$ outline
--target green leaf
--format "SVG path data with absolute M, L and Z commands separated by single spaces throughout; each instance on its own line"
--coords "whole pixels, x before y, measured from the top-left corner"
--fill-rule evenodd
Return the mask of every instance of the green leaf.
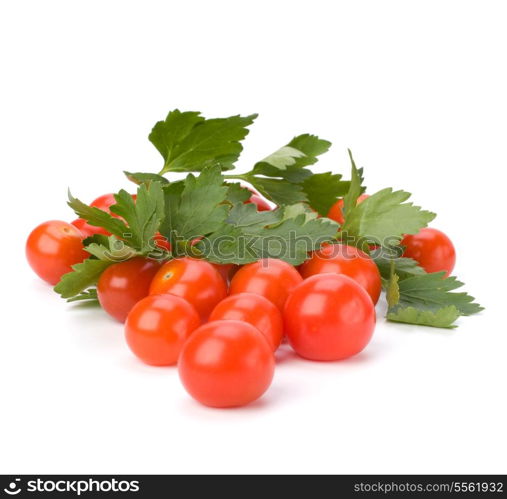
M 100 242 L 96 242 L 91 238 L 87 238 L 92 240 L 91 242 L 85 242 L 86 244 L 84 249 L 94 257 L 100 260 L 112 261 L 117 262 L 127 260 L 139 254 L 136 251 L 114 236 L 109 236 L 95 235 L 94 239 L 100 239 L 95 236 L 101 236 Z
M 484 309 L 475 302 L 473 297 L 464 292 L 452 292 L 464 285 L 453 276 L 444 278 L 445 272 L 428 274 L 416 275 L 398 281 L 398 276 L 394 273 L 388 283 L 388 307 L 387 320 L 438 327 L 452 327 L 453 322 L 461 315 L 470 315 L 476 313 Z M 398 300 L 392 299 L 398 294 Z
M 67 302 L 71 303 L 72 302 L 84 302 L 88 304 L 100 305 L 98 299 L 97 292 L 96 288 L 90 288 L 86 290 L 75 296 L 67 299 Z
M 225 183 L 228 189 L 226 199 L 226 201 L 233 205 L 237 203 L 241 203 L 245 202 L 249 200 L 252 194 L 247 188 L 243 187 L 238 183 Z
M 165 184 L 169 182 L 166 178 L 160 175 L 152 173 L 143 173 L 139 172 L 135 173 L 124 171 L 124 173 L 128 179 L 138 185 L 145 184 L 149 184 L 154 181 L 159 182 L 162 184 Z
M 394 268 L 394 272 L 398 275 L 401 280 L 412 276 L 426 274 L 423 268 L 419 266 L 418 262 L 413 259 L 399 256 L 402 254 L 402 246 L 392 248 L 385 247 L 378 248 L 370 252 L 370 257 L 375 261 L 383 279 L 389 279 L 391 271 L 391 262 L 393 262 Z
M 280 206 L 303 202 L 307 201 L 307 197 L 303 190 L 303 186 L 299 184 L 290 182 L 284 179 L 280 179 L 261 177 L 249 177 L 248 180 L 263 196 Z
M 313 164 L 317 162 L 318 156 L 328 151 L 331 143 L 314 135 L 304 134 L 294 138 L 287 144 L 254 165 L 251 175 L 260 175 L 277 178 L 281 177 L 293 183 L 299 183 L 312 174 L 309 170 L 305 170 L 304 167 Z
M 349 190 L 351 184 L 350 181 L 341 181 L 342 175 L 325 172 L 327 173 L 312 174 L 303 181 L 303 192 L 305 193 L 309 203 L 321 216 L 326 216 L 333 204 L 337 201 L 338 197 L 344 196 Z
M 124 221 L 114 217 L 110 214 L 98 208 L 89 206 L 77 199 L 73 197 L 69 190 L 69 200 L 68 204 L 80 218 L 85 219 L 90 225 L 102 227 L 119 238 L 123 238 L 129 234 L 129 230 Z
M 245 264 L 264 258 L 278 258 L 294 265 L 298 265 L 307 259 L 309 252 L 319 247 L 323 242 L 332 241 L 339 225 L 327 219 L 308 216 L 303 207 L 260 212 L 257 211 L 253 204 L 235 204 L 231 210 L 225 226 L 197 244 L 197 247 L 208 260 L 218 263 L 230 263 Z
M 444 306 L 453 305 L 457 308 L 462 315 L 470 315 L 478 312 L 484 309 L 480 305 L 474 302 L 474 298 L 465 292 L 452 292 L 452 291 L 465 285 L 454 276 L 444 278 L 445 272 L 438 272 L 410 277 L 399 282 L 400 298 L 398 305 L 405 306 L 413 305 L 419 308 L 431 310 Z
M 172 245 L 176 237 L 188 241 L 211 233 L 219 229 L 225 222 L 229 209 L 229 205 L 221 204 L 225 201 L 228 191 L 228 186 L 224 184 L 224 180 L 219 167 L 206 167 L 197 178 L 190 173 L 184 182 L 168 184 L 164 189 L 164 195 L 166 206 L 166 217 L 160 227 L 161 234 L 169 239 Z
M 135 201 L 129 193 L 124 190 L 115 195 L 116 203 L 110 207 L 111 212 L 120 216 L 127 222 L 130 233 L 128 239 L 129 245 L 143 253 L 149 253 L 153 248 L 152 239 L 158 231 L 160 225 L 164 217 L 164 196 L 160 182 L 152 182 L 149 184 L 141 184 L 138 188 L 137 193 L 137 197 Z
M 366 243 L 389 245 L 398 244 L 404 234 L 414 234 L 427 225 L 436 215 L 419 207 L 405 201 L 410 197 L 410 193 L 403 191 L 394 191 L 390 188 L 386 188 L 372 195 L 357 205 L 350 209 L 342 229 L 345 237 Z
M 70 298 L 80 294 L 83 291 L 91 286 L 95 285 L 103 271 L 108 267 L 115 262 L 113 261 L 93 259 L 90 258 L 72 266 L 73 271 L 63 275 L 58 283 L 53 289 L 64 298 Z
M 309 201 L 304 185 L 305 180 L 314 177 L 311 171 L 304 168 L 317 162 L 318 156 L 326 152 L 329 148 L 331 143 L 314 135 L 304 134 L 292 139 L 289 143 L 255 164 L 252 171 L 240 176 L 251 184 L 262 194 L 270 200 L 279 205 L 285 205 Z M 318 178 L 306 184 L 307 189 L 311 196 L 321 183 Z
M 170 171 L 200 171 L 207 166 L 219 164 L 223 170 L 230 170 L 242 151 L 240 141 L 244 139 L 248 132 L 247 127 L 257 118 L 256 114 L 244 117 L 234 116 L 228 118 L 206 119 L 197 112 L 182 112 L 175 110 L 169 113 L 165 120 L 157 123 L 148 137 L 164 158 L 164 165 L 160 174 Z
M 386 289 L 386 299 L 389 307 L 393 307 L 397 305 L 400 299 L 399 285 L 398 283 L 399 279 L 398 274 L 392 273 L 391 277 L 388 282 Z
M 427 326 L 441 328 L 454 328 L 457 326 L 453 324 L 460 316 L 459 310 L 456 307 L 451 305 L 437 309 L 434 311 L 426 310 L 422 310 L 412 307 L 399 308 L 392 312 L 388 312 L 387 317 L 389 321 L 405 323 L 410 324 Z
M 350 158 L 351 164 L 351 178 L 349 190 L 343 199 L 343 206 L 342 210 L 344 217 L 348 214 L 350 210 L 356 207 L 358 198 L 365 189 L 362 184 L 364 179 L 363 176 L 363 168 L 359 169 L 357 168 L 350 149 L 348 149 L 348 153 Z

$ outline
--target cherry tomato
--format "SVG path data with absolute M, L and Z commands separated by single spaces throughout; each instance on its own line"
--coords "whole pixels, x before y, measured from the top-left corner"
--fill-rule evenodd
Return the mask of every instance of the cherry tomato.
M 406 247 L 403 256 L 411 258 L 417 261 L 426 272 L 430 273 L 442 271 L 446 271 L 446 277 L 451 273 L 455 265 L 456 257 L 455 249 L 453 244 L 446 234 L 434 228 L 424 228 L 414 235 L 406 235 L 400 243 Z
M 155 243 L 155 245 L 162 249 L 164 249 L 168 251 L 171 251 L 171 245 L 168 239 L 158 232 L 157 232 L 154 237 L 153 239 Z
M 283 335 L 283 323 L 282 316 L 278 308 L 266 298 L 260 295 L 249 293 L 239 293 L 228 297 L 221 301 L 214 309 L 209 317 L 209 321 L 224 320 L 237 320 L 246 322 L 257 328 L 267 339 L 273 351 L 277 349 L 281 342 Z
M 330 273 L 334 273 L 346 275 L 352 278 L 366 290 L 372 299 L 373 303 L 377 303 L 380 295 L 382 283 L 380 274 L 376 264 L 366 253 L 354 247 L 341 244 L 325 245 L 321 250 L 313 252 L 312 256 L 298 268 L 303 278 L 317 274 Z
M 308 278 L 294 290 L 287 300 L 284 311 L 284 320 L 285 330 L 290 344 L 299 355 L 310 360 L 328 361 L 345 359 L 362 351 L 371 339 L 375 324 L 375 311 L 373 303 L 368 294 L 362 287 L 349 277 L 337 274 L 319 274 Z
M 208 322 L 193 332 L 183 348 L 178 363 L 179 374 L 185 388 L 191 396 L 202 404 L 213 407 L 231 407 L 245 405 L 259 398 L 269 387 L 273 377 L 275 364 L 272 350 L 264 336 L 253 326 L 245 322 L 231 320 Z
M 258 211 L 271 211 L 271 207 L 267 201 L 254 189 L 248 186 L 243 185 L 241 186 L 249 190 L 252 194 L 248 200 L 243 203 L 246 204 L 252 203 L 256 205 Z
M 127 343 L 133 353 L 146 364 L 161 366 L 166 365 L 172 365 L 176 363 L 183 345 L 193 331 L 199 327 L 200 319 L 194 307 L 182 298 L 174 295 L 166 294 L 162 295 L 154 295 L 145 297 L 134 306 L 127 317 L 125 325 L 125 334 Z
M 102 273 L 98 281 L 97 288 L 98 299 L 102 307 L 107 313 L 121 322 L 124 322 L 129 312 L 136 303 L 148 295 L 151 281 L 160 267 L 160 264 L 156 261 L 138 257 L 111 265 Z
M 187 257 L 167 261 L 159 270 L 153 279 L 150 288 L 150 294 L 158 294 L 169 293 L 182 297 L 195 307 L 203 322 L 207 320 L 215 305 L 227 295 L 227 289 L 225 281 L 214 267 L 208 262 Z
M 268 258 L 246 265 L 239 269 L 232 279 L 230 287 L 230 294 L 245 293 L 254 293 L 265 297 L 272 302 L 282 311 L 288 295 L 296 285 L 302 281 L 302 277 L 293 266 L 281 260 Z
M 345 222 L 342 210 L 343 206 L 343 199 L 338 199 L 333 205 L 328 212 L 327 217 L 337 222 L 341 225 Z M 357 200 L 357 205 L 369 197 L 369 195 L 365 194 L 361 194 Z
M 57 284 L 60 280 L 61 276 L 71 271 L 71 266 L 81 262 L 90 255 L 85 251 L 82 242 L 82 234 L 76 227 L 66 222 L 53 220 L 45 222 L 36 227 L 30 234 L 26 243 L 26 257 L 30 266 L 40 278 L 53 285 Z
M 78 218 L 70 223 L 79 229 L 82 235 L 83 239 L 93 236 L 95 234 L 101 234 L 107 236 L 111 234 L 103 228 L 97 226 L 93 226 L 89 224 L 82 218 Z
M 253 194 L 247 202 L 248 203 L 252 203 L 256 205 L 257 209 L 257 211 L 271 211 L 271 207 L 265 199 L 260 196 L 256 194 Z

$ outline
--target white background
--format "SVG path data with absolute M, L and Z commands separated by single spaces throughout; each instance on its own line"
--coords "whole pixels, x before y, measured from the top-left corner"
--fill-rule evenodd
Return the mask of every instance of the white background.
M 507 329 L 505 325 L 505 194 L 507 94 L 505 7 L 504 1 L 377 1 L 245 2 L 9 1 L 0 3 L 1 90 L 0 97 L 2 255 L 0 358 L 0 473 L 472 473 L 506 473 L 506 367 Z M 158 172 L 162 160 L 146 137 L 152 125 L 173 108 L 202 111 L 207 117 L 261 113 L 246 141 L 241 167 L 246 168 L 303 131 L 317 134 L 334 142 L 319 168 L 348 173 L 347 146 L 365 170 L 369 192 L 388 186 L 410 190 L 415 202 L 440 214 L 433 225 L 448 233 L 459 251 L 456 272 L 487 310 L 478 316 L 462 319 L 453 331 L 384 323 L 382 306 L 373 342 L 362 355 L 342 363 L 310 363 L 282 350 L 272 388 L 260 401 L 240 410 L 211 410 L 198 405 L 183 391 L 174 368 L 150 368 L 135 361 L 124 343 L 122 327 L 99 310 L 69 306 L 31 273 L 24 258 L 24 242 L 30 230 L 45 219 L 74 219 L 65 203 L 67 187 L 85 201 L 128 185 L 121 170 Z

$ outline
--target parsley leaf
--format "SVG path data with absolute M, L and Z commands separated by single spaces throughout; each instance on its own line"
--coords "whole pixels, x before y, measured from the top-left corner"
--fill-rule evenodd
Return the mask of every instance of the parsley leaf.
M 206 119 L 197 112 L 181 112 L 176 109 L 168 114 L 165 120 L 157 122 L 150 133 L 149 138 L 164 158 L 164 165 L 160 174 L 170 171 L 201 171 L 205 166 L 219 164 L 223 170 L 232 169 L 242 150 L 240 141 L 244 139 L 248 132 L 247 127 L 257 118 L 256 114 L 244 117 L 234 116 L 228 118 Z
M 436 215 L 410 203 L 405 202 L 411 194 L 404 191 L 395 191 L 391 188 L 386 188 L 372 195 L 357 205 L 349 209 L 342 229 L 345 237 L 365 243 L 388 245 L 397 244 L 404 234 L 414 234 L 427 225 Z
M 88 290 L 84 291 L 77 295 L 67 299 L 66 301 L 70 303 L 73 302 L 84 302 L 88 304 L 99 305 L 98 297 L 96 288 L 89 288 Z
M 254 165 L 252 171 L 236 177 L 245 179 L 270 200 L 280 205 L 290 204 L 309 200 L 302 184 L 305 180 L 313 175 L 311 171 L 304 168 L 317 162 L 318 156 L 328 151 L 331 143 L 314 135 L 304 134 L 294 138 L 287 144 Z M 306 188 L 311 192 L 313 184 L 309 183 Z
M 253 194 L 247 188 L 243 187 L 238 183 L 225 183 L 228 188 L 226 200 L 231 204 L 234 204 L 248 201 Z
M 164 198 L 162 188 L 160 182 L 152 182 L 149 184 L 141 184 L 138 188 L 137 193 L 137 197 L 135 201 L 129 193 L 124 190 L 115 195 L 116 203 L 110 207 L 111 212 L 120 216 L 127 222 L 130 233 L 129 245 L 130 245 L 144 254 L 152 251 L 152 241 L 164 217 Z
M 140 172 L 134 173 L 124 171 L 124 173 L 128 179 L 138 185 L 145 184 L 149 184 L 154 181 L 160 182 L 161 184 L 165 184 L 169 182 L 166 178 L 160 175 L 152 173 L 144 173 Z
M 196 245 L 198 250 L 209 260 L 216 263 L 228 263 L 245 264 L 264 258 L 278 258 L 297 266 L 308 258 L 308 252 L 318 248 L 324 242 L 331 241 L 335 236 L 338 226 L 335 222 L 324 218 L 317 218 L 312 214 L 302 213 L 302 208 L 294 209 L 285 209 L 281 208 L 271 211 L 258 212 L 253 204 L 235 204 L 231 210 L 227 219 L 227 224 Z
M 229 209 L 228 204 L 222 204 L 226 199 L 229 187 L 224 183 L 219 166 L 212 166 L 204 169 L 198 177 L 190 174 L 182 181 L 168 184 L 164 188 L 164 195 L 166 207 L 166 216 L 160 227 L 161 234 L 169 239 L 174 251 L 177 251 L 176 238 L 188 241 L 211 233 L 219 229 L 225 222 Z
M 413 259 L 399 256 L 402 254 L 402 246 L 398 246 L 393 248 L 387 247 L 378 248 L 370 252 L 370 257 L 375 261 L 383 279 L 388 280 L 391 275 L 391 265 L 394 265 L 394 271 L 400 279 L 404 279 L 416 275 L 426 274 L 425 270 L 419 266 L 418 262 Z
M 111 260 L 100 260 L 91 258 L 72 266 L 73 271 L 63 275 L 58 283 L 53 289 L 64 298 L 70 298 L 80 294 L 84 290 L 95 284 L 102 273 L 105 269 L 115 262 Z
M 302 184 L 303 190 L 310 205 L 313 208 L 322 216 L 326 216 L 332 206 L 337 200 L 337 198 L 345 195 L 350 190 L 350 181 L 341 181 L 342 175 L 327 172 L 325 173 L 313 174 L 305 179 Z
M 357 200 L 360 195 L 365 189 L 362 184 L 364 180 L 363 175 L 363 168 L 358 169 L 353 158 L 352 153 L 350 149 L 348 149 L 348 152 L 351 163 L 351 176 L 350 187 L 347 193 L 343 199 L 343 206 L 342 211 L 345 217 L 349 212 L 353 208 L 357 205 Z
M 398 281 L 398 276 L 394 273 L 389 281 L 388 286 L 390 300 L 386 319 L 397 322 L 403 322 L 438 327 L 453 327 L 453 322 L 461 315 L 471 315 L 484 309 L 475 302 L 473 297 L 464 292 L 452 292 L 464 285 L 453 276 L 444 278 L 445 272 L 416 275 Z M 396 292 L 400 295 L 397 301 L 392 299 Z

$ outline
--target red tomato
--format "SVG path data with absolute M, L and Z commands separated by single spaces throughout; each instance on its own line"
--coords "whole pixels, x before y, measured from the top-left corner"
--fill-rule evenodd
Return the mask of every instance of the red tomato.
M 200 319 L 194 307 L 182 298 L 174 295 L 166 294 L 162 295 L 154 295 L 145 297 L 134 306 L 127 317 L 125 325 L 125 334 L 127 343 L 133 353 L 145 363 L 158 366 L 171 365 L 176 363 L 183 345 L 193 331 L 199 327 Z
M 248 204 L 251 203 L 256 205 L 258 211 L 271 211 L 271 207 L 267 201 L 254 189 L 248 186 L 242 184 L 241 186 L 249 190 L 252 194 L 249 200 L 245 201 L 244 204 Z
M 230 287 L 230 294 L 245 293 L 243 292 L 252 293 L 264 296 L 282 310 L 288 295 L 296 285 L 302 281 L 302 277 L 293 266 L 281 260 L 268 258 L 246 265 L 239 269 L 232 279 Z
M 294 290 L 287 300 L 284 311 L 284 320 L 285 330 L 290 344 L 299 355 L 310 360 L 328 361 L 345 359 L 362 351 L 371 339 L 375 324 L 375 311 L 374 306 L 367 292 L 358 284 L 347 276 L 335 274 L 319 274 L 308 278 Z
M 209 321 L 224 320 L 237 320 L 249 323 L 258 329 L 267 339 L 273 351 L 277 349 L 281 342 L 283 335 L 283 323 L 282 316 L 278 308 L 266 298 L 260 295 L 249 293 L 239 293 L 226 298 L 216 306 L 209 317 Z
M 266 200 L 259 195 L 255 194 L 252 194 L 251 198 L 245 203 L 251 203 L 256 205 L 257 209 L 257 211 L 271 211 L 271 207 Z
M 342 210 L 343 206 L 343 199 L 339 199 L 339 200 L 335 202 L 328 212 L 327 217 L 337 222 L 341 225 L 345 222 Z M 361 194 L 357 200 L 357 205 L 369 197 L 369 195 L 365 194 Z
M 158 294 L 169 293 L 182 297 L 195 307 L 203 322 L 207 320 L 215 305 L 227 295 L 227 289 L 225 281 L 214 267 L 208 262 L 187 257 L 167 261 L 159 270 L 153 279 L 150 288 L 150 294 Z
M 367 291 L 374 303 L 378 301 L 382 286 L 380 273 L 374 261 L 364 252 L 354 247 L 341 244 L 325 245 L 322 249 L 312 253 L 311 258 L 302 264 L 299 268 L 301 275 L 305 278 L 317 274 L 330 273 L 334 273 L 346 275 L 353 279 Z
M 430 273 L 442 271 L 446 271 L 446 277 L 451 273 L 455 265 L 456 257 L 455 249 L 453 244 L 446 234 L 434 228 L 422 228 L 420 232 L 414 235 L 406 235 L 400 243 L 406 247 L 403 256 L 411 258 L 417 261 L 426 272 Z
M 155 245 L 162 249 L 164 249 L 168 251 L 171 251 L 171 245 L 168 239 L 158 232 L 154 236 L 153 240 L 154 238 Z
M 265 338 L 256 328 L 246 322 L 228 320 L 210 322 L 197 329 L 190 337 L 183 347 L 178 363 L 179 374 L 185 388 L 191 396 L 202 404 L 213 407 L 229 407 L 245 405 L 257 399 L 267 390 L 273 378 L 275 363 L 272 350 Z
M 151 281 L 160 267 L 158 261 L 137 257 L 110 266 L 102 273 L 98 281 L 97 289 L 98 299 L 102 307 L 107 313 L 121 322 L 124 322 L 128 314 L 134 305 L 149 294 L 149 289 Z
M 45 222 L 36 227 L 30 234 L 26 243 L 26 257 L 30 266 L 40 278 L 53 285 L 57 284 L 60 280 L 61 276 L 71 271 L 71 266 L 81 262 L 90 255 L 84 250 L 82 242 L 82 235 L 76 227 L 66 222 L 53 220 Z
M 110 233 L 101 227 L 89 225 L 83 218 L 78 218 L 70 223 L 79 229 L 82 235 L 83 239 L 93 236 L 95 234 L 100 234 L 108 236 Z

